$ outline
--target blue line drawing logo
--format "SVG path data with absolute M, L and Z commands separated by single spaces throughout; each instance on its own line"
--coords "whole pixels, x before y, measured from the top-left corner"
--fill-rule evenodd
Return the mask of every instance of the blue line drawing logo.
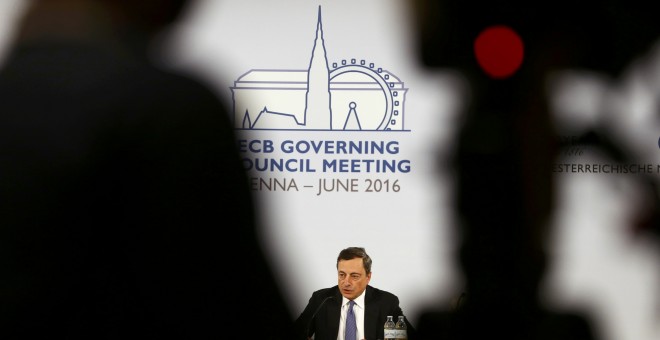
M 234 127 L 238 129 L 253 130 L 313 130 L 320 131 L 333 130 L 356 131 L 406 131 L 404 123 L 404 106 L 407 89 L 397 76 L 364 60 L 351 59 L 333 63 L 329 66 L 323 34 L 321 15 L 321 7 L 319 6 L 315 39 L 308 69 L 298 70 L 253 69 L 240 76 L 230 88 L 232 92 Z

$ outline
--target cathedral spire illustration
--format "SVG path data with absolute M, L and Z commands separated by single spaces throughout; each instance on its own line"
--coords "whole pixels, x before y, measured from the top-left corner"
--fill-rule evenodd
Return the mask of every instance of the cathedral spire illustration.
M 332 129 L 331 94 L 330 93 L 330 73 L 323 35 L 321 8 L 319 5 L 316 34 L 308 71 L 308 76 L 304 120 L 304 125 L 309 129 L 320 129 L 327 130 Z
M 231 87 L 234 116 L 233 120 L 235 128 L 249 130 L 366 131 L 406 131 L 404 106 L 407 89 L 399 78 L 389 71 L 363 59 L 354 58 L 342 59 L 336 62 L 329 62 L 325 44 L 324 29 L 322 21 L 322 7 L 318 6 L 316 27 L 311 51 L 306 68 L 296 69 L 252 69 L 239 76 Z

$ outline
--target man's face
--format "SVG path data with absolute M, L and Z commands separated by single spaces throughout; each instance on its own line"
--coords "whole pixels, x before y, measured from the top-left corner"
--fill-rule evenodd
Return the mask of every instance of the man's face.
M 348 299 L 352 300 L 358 297 L 366 289 L 371 277 L 371 273 L 366 274 L 361 257 L 349 260 L 340 260 L 338 263 L 338 285 L 342 295 Z

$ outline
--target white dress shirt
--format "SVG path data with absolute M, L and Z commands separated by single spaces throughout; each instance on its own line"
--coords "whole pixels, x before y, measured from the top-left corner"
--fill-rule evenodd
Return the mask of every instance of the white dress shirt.
M 344 339 L 345 328 L 345 324 L 349 306 L 349 302 L 350 300 L 344 297 L 342 299 L 341 315 L 340 317 L 339 332 L 336 340 L 359 340 L 365 338 L 364 333 L 364 309 L 365 311 L 364 297 L 366 290 L 359 296 L 353 300 L 355 303 L 353 307 L 357 328 L 357 339 Z

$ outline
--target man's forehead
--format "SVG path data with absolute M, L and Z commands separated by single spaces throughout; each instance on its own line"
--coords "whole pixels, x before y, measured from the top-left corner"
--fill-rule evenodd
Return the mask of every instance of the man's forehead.
M 338 270 L 343 272 L 352 273 L 360 273 L 360 274 L 364 273 L 364 270 L 361 259 L 357 258 L 359 259 L 345 260 L 340 260 L 338 264 Z

